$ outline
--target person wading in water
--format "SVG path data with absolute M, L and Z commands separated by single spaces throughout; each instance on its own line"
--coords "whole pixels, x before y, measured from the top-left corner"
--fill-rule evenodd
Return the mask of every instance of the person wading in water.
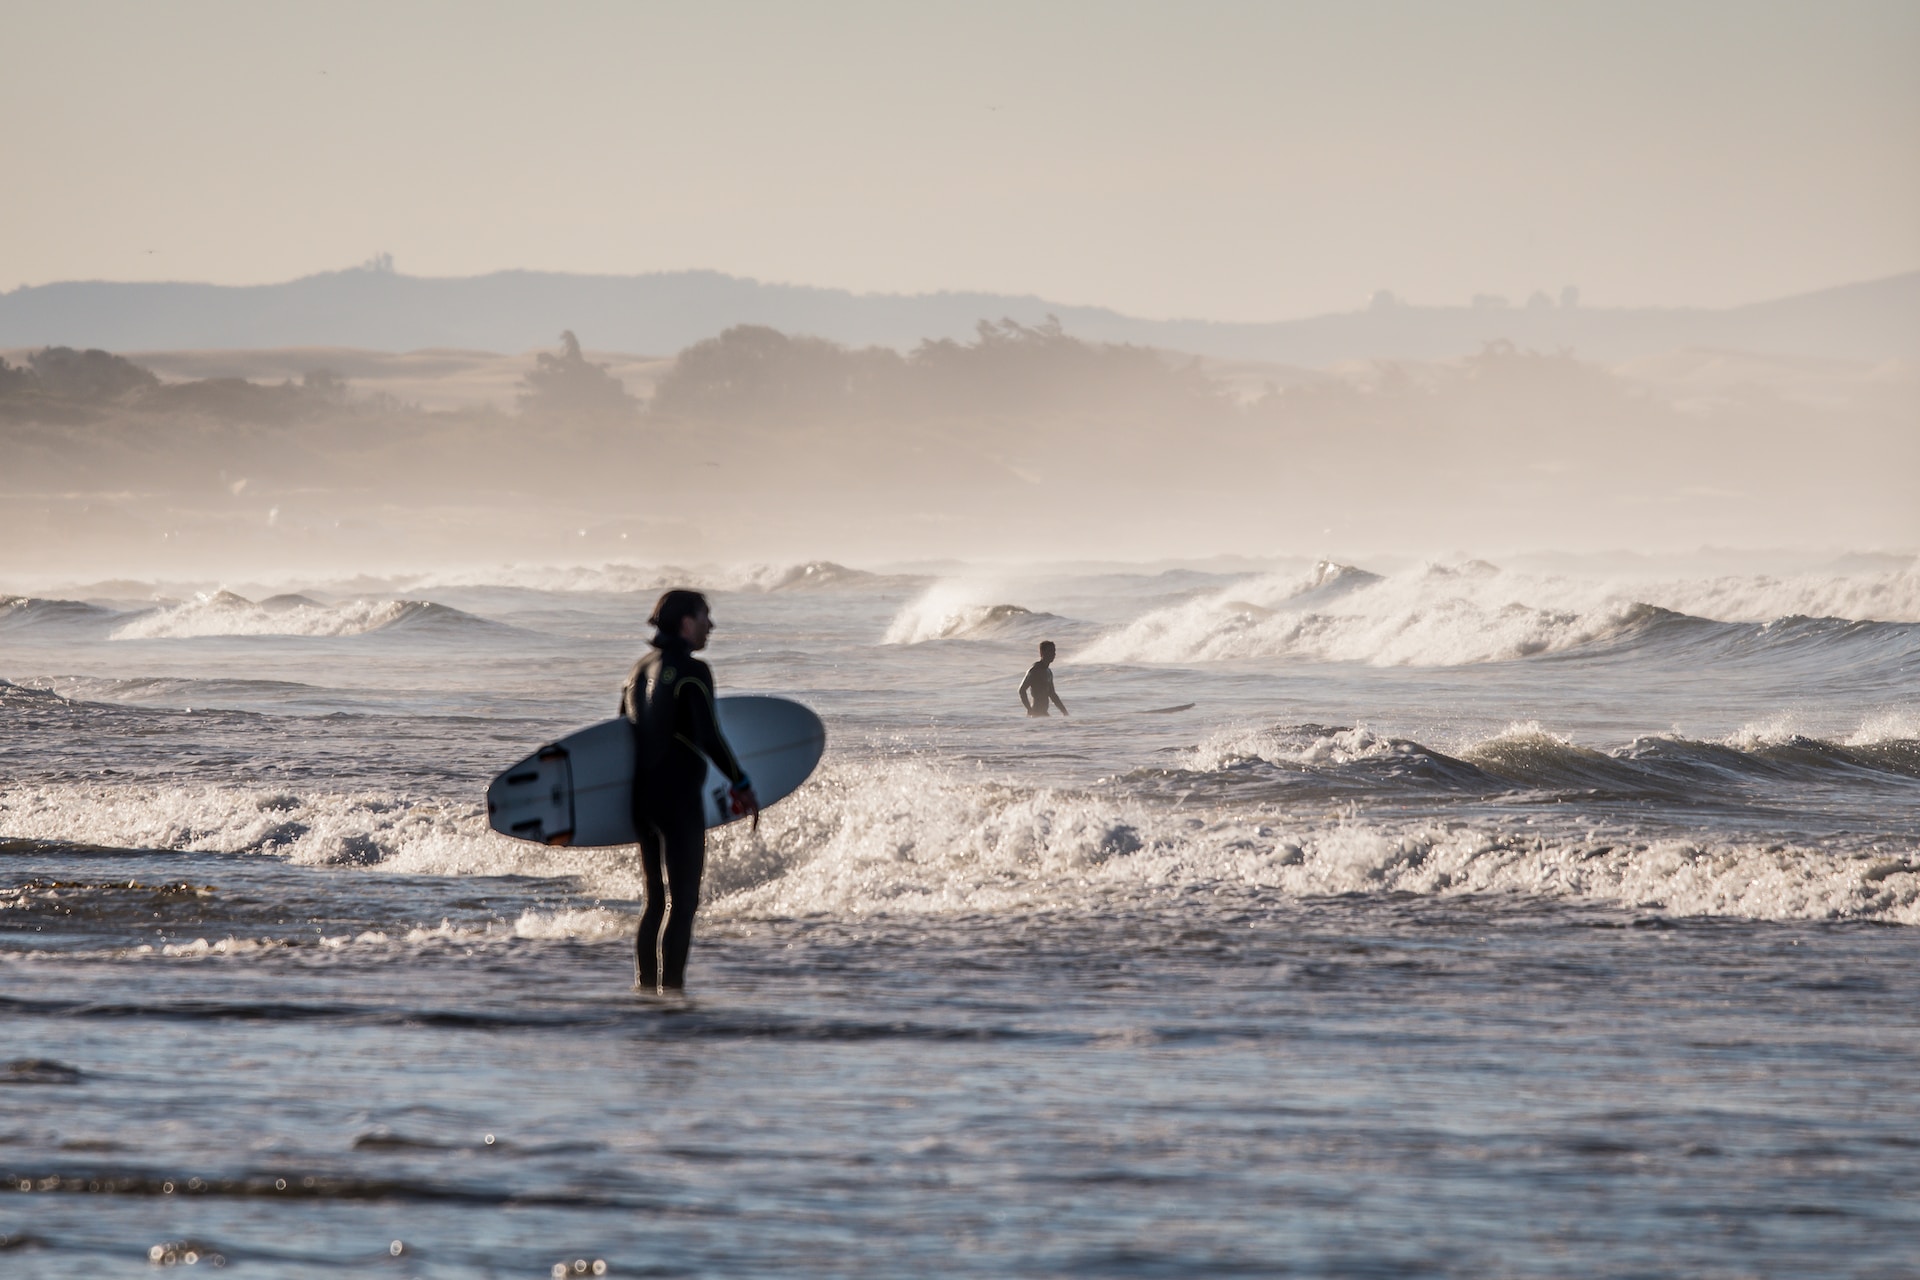
M 645 877 L 645 905 L 636 940 L 636 989 L 655 993 L 683 989 L 704 864 L 705 822 L 701 790 L 709 759 L 730 779 L 732 813 L 757 815 L 759 806 L 749 779 L 718 728 L 711 669 L 693 654 L 704 647 L 713 628 L 707 600 L 698 592 L 676 588 L 662 595 L 648 621 L 656 628 L 651 651 L 636 664 L 621 693 L 621 714 L 634 725 L 636 753 L 632 808 Z
M 1049 715 L 1048 703 L 1058 707 L 1063 717 L 1069 713 L 1055 690 L 1051 668 L 1056 655 L 1056 647 L 1053 641 L 1042 641 L 1039 646 L 1040 660 L 1031 666 L 1019 690 L 1020 699 L 1030 717 L 1045 717 Z

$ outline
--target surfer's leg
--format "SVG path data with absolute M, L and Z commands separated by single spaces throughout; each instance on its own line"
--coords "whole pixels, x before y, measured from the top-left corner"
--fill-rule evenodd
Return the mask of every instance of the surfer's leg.
M 678 989 L 683 987 L 690 948 L 694 916 L 698 906 L 704 859 L 704 815 L 696 809 L 664 831 L 665 862 L 671 900 L 660 939 L 662 988 Z
M 663 875 L 663 835 L 658 825 L 651 821 L 640 821 L 638 825 L 640 850 L 645 886 L 645 903 L 636 938 L 636 986 L 647 991 L 654 991 L 659 985 L 660 971 L 658 955 L 661 929 L 667 906 L 667 890 Z

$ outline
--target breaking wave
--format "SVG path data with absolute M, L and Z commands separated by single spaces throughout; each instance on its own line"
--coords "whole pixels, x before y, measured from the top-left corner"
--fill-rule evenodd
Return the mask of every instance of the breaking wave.
M 480 804 L 450 804 L 382 792 L 302 792 L 229 786 L 123 785 L 64 782 L 0 786 L 0 837 L 124 848 L 275 854 L 300 863 L 320 865 L 374 865 L 402 855 L 457 874 L 508 874 L 489 845 L 506 842 L 487 830 Z M 400 863 L 395 869 L 427 869 Z
M 992 602 L 981 597 L 997 590 L 993 587 L 961 581 L 938 582 L 902 608 L 891 621 L 882 642 L 889 645 L 912 645 L 936 640 L 1034 638 L 1051 631 L 1066 634 L 1084 625 L 1047 612 L 1038 612 L 1016 604 Z
M 1878 600 L 1888 613 L 1920 615 L 1920 589 L 1911 601 L 1896 588 L 1895 575 L 1846 587 L 1747 579 L 1744 597 L 1727 582 L 1660 588 L 1584 583 L 1509 573 L 1480 561 L 1457 567 L 1433 566 L 1391 578 L 1324 561 L 1305 577 L 1261 577 L 1147 613 L 1085 645 L 1068 660 L 1077 663 L 1191 662 L 1281 657 L 1384 665 L 1455 666 L 1568 653 L 1612 652 L 1626 646 L 1705 650 L 1718 657 L 1788 660 L 1795 655 L 1849 650 L 1862 660 L 1903 663 L 1920 654 L 1920 624 L 1905 619 L 1879 620 L 1786 613 L 1753 623 L 1740 615 L 1761 602 L 1804 604 L 1816 599 Z M 1734 620 L 1723 621 L 1679 611 L 1668 605 L 1687 599 L 1729 611 Z
M 1323 562 L 1304 578 L 1265 577 L 1152 612 L 1087 644 L 1070 660 L 1083 663 L 1212 661 L 1282 656 L 1388 665 L 1455 665 L 1524 657 L 1579 646 L 1612 634 L 1642 618 L 1646 607 L 1629 600 L 1589 609 L 1532 605 L 1487 588 L 1491 575 L 1421 574 L 1406 578 L 1386 578 L 1347 566 Z
M 1003 785 L 917 759 L 834 765 L 767 815 L 757 833 L 737 824 L 711 837 L 706 886 L 711 914 L 742 919 L 885 913 L 981 913 L 1048 908 L 1230 885 L 1295 896 L 1354 893 L 1515 893 L 1667 912 L 1783 919 L 1863 919 L 1920 924 L 1920 847 L 1810 845 L 1725 834 L 1658 837 L 1453 818 L 1361 817 L 1349 806 L 1268 804 L 1251 793 L 1230 804 L 1174 804 L 1144 775 L 1081 791 Z M 388 874 L 573 877 L 594 902 L 515 925 L 516 936 L 604 938 L 622 931 L 623 908 L 643 892 L 633 850 L 553 848 L 509 840 L 487 830 L 481 806 L 377 791 L 284 791 L 231 787 L 75 783 L 0 786 L 0 836 L 10 840 L 259 854 Z M 1777 735 L 1720 743 L 1647 738 L 1613 752 L 1588 750 L 1524 725 L 1451 754 L 1355 728 L 1295 727 L 1222 734 L 1194 748 L 1167 777 L 1187 791 L 1199 780 L 1335 777 L 1373 790 L 1699 790 L 1835 772 L 1910 789 L 1920 777 L 1920 739 L 1890 738 L 1840 743 Z
M 1018 637 L 1054 626 L 1063 621 L 1051 613 L 1037 613 L 1017 604 L 961 605 L 945 611 L 905 610 L 890 625 L 883 642 L 889 644 L 916 644 L 932 640 Z
M 1645 582 L 1632 588 L 1639 598 L 1678 612 L 1729 621 L 1759 622 L 1790 617 L 1847 619 L 1888 623 L 1920 623 L 1920 557 L 1900 567 L 1871 572 L 1768 576 L 1726 576 L 1704 579 Z
M 280 595 L 256 602 L 228 591 L 221 591 L 136 614 L 113 629 L 112 640 L 172 639 L 235 636 L 345 637 L 385 631 L 421 629 L 469 633 L 500 628 L 499 624 L 450 607 L 423 600 L 355 600 L 326 605 L 300 595 Z
M 0 595 L 0 631 L 43 626 L 103 626 L 122 616 L 114 610 L 79 601 Z
M 1909 789 L 1920 782 L 1920 723 L 1889 713 L 1837 743 L 1777 726 L 1752 727 L 1719 742 L 1650 734 L 1612 751 L 1580 745 L 1528 722 L 1448 752 L 1418 742 L 1378 734 L 1366 727 L 1290 726 L 1232 728 L 1214 734 L 1169 768 L 1137 770 L 1124 779 L 1138 788 L 1176 793 L 1209 790 L 1240 800 L 1337 800 L 1348 797 L 1451 793 L 1500 794 L 1523 790 L 1589 799 L 1634 798 L 1683 802 L 1742 803 L 1779 786 L 1863 785 Z
M 1665 912 L 1769 918 L 1862 918 L 1920 924 L 1920 853 L 1837 855 L 1825 849 L 1725 839 L 1561 838 L 1468 823 L 1373 821 L 1340 815 L 1306 820 L 1214 810 L 1213 817 L 1114 795 L 993 786 L 957 778 L 934 767 L 910 765 L 891 767 L 878 782 L 866 772 L 833 774 L 787 803 L 793 810 L 755 837 L 730 829 L 715 840 L 710 872 L 718 913 L 739 916 L 992 911 L 1071 904 L 1104 894 L 1141 895 L 1231 885 L 1297 896 L 1388 892 L 1446 894 L 1501 892 L 1576 899 Z

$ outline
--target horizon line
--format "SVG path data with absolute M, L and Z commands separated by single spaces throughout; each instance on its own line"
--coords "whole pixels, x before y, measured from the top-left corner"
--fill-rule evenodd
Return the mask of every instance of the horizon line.
M 1384 289 L 1374 290 L 1374 301 L 1342 311 L 1326 311 L 1271 320 L 1216 320 L 1200 316 L 1144 316 L 1131 314 L 1105 304 L 1065 302 L 1030 292 L 1014 293 L 983 289 L 953 288 L 913 292 L 861 291 L 839 286 L 764 280 L 711 267 L 662 269 L 639 272 L 586 272 L 512 266 L 464 275 L 438 276 L 409 274 L 394 269 L 391 256 L 383 253 L 353 266 L 317 271 L 284 280 L 244 283 L 226 283 L 196 280 L 123 280 L 100 278 L 55 280 L 37 284 L 23 282 L 11 290 L 0 291 L 0 300 L 30 291 L 76 286 L 147 288 L 184 287 L 234 291 L 284 288 L 313 280 L 355 274 L 420 282 L 453 283 L 516 275 L 556 277 L 580 280 L 636 280 L 680 276 L 709 276 L 761 288 L 836 294 L 855 299 L 906 301 L 974 296 L 1044 304 L 1065 310 L 1102 312 L 1124 320 L 1155 324 L 1193 324 L 1237 328 L 1255 328 L 1301 323 L 1331 317 L 1367 314 L 1378 310 L 1455 311 L 1499 310 L 1525 312 L 1531 309 L 1526 302 L 1514 303 L 1503 295 L 1473 295 L 1501 299 L 1497 304 L 1418 302 Z M 1920 275 L 1920 265 L 1880 276 L 1854 280 L 1717 307 L 1694 304 L 1554 304 L 1540 310 L 1607 312 L 1695 312 L 1722 313 L 1896 282 Z

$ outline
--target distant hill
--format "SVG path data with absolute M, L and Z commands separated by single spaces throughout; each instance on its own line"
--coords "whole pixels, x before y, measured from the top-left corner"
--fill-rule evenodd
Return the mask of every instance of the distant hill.
M 1541 351 L 1569 349 L 1586 359 L 1615 362 L 1690 346 L 1870 361 L 1920 357 L 1920 271 L 1727 310 L 1546 306 L 1413 307 L 1384 298 L 1363 311 L 1259 324 L 1133 318 L 1105 308 L 1068 306 L 1031 296 L 966 293 L 883 295 L 764 283 L 705 270 L 607 277 L 508 270 L 469 278 L 421 278 L 371 266 L 311 276 L 281 284 L 241 287 L 186 283 L 70 282 L 20 288 L 0 296 L 0 349 L 52 345 L 126 350 L 340 346 L 389 351 L 459 348 L 512 352 L 551 346 L 569 328 L 595 349 L 668 355 L 737 323 L 759 324 L 851 345 L 910 346 L 925 338 L 965 338 L 981 319 L 1011 318 L 1029 325 L 1056 314 L 1069 333 L 1090 340 L 1134 343 L 1217 357 L 1318 367 L 1358 358 L 1439 359 L 1469 354 L 1498 339 Z

